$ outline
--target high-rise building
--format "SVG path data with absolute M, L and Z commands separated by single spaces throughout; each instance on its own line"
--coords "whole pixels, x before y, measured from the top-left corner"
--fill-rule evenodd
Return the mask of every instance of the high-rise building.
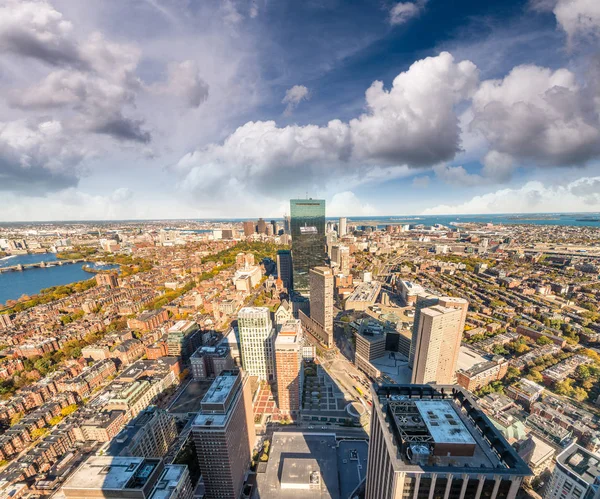
M 302 359 L 301 328 L 299 320 L 289 320 L 281 326 L 275 342 L 275 358 L 278 406 L 280 411 L 284 413 L 297 413 L 300 409 L 301 405 L 302 387 L 302 370 L 301 365 Z
M 267 225 L 266 221 L 262 218 L 259 218 L 257 224 L 257 232 L 260 234 L 267 234 Z
M 279 250 L 277 253 L 277 271 L 279 279 L 281 279 L 285 288 L 291 289 L 293 281 L 292 255 L 290 250 Z
M 249 465 L 256 435 L 255 435 L 249 376 L 240 370 L 222 371 L 215 380 L 202 400 L 201 407 L 192 424 L 192 432 L 198 458 L 199 466 L 205 485 L 206 499 L 229 499 L 239 497 L 244 481 L 244 476 Z
M 347 218 L 345 217 L 340 217 L 338 227 L 338 233 L 339 237 L 344 237 L 347 233 Z
M 271 314 L 269 308 L 265 307 L 243 307 L 238 314 L 238 326 L 240 346 L 240 350 L 242 358 L 242 366 L 249 376 L 256 376 L 261 380 L 267 381 L 273 378 L 274 374 L 274 348 L 275 330 L 271 321 Z
M 533 473 L 476 404 L 468 392 L 456 386 L 422 385 L 392 385 L 372 386 L 372 408 L 365 499 L 426 498 L 469 499 L 473 498 L 514 499 L 524 478 Z
M 416 299 L 414 321 L 412 335 L 411 348 L 409 358 L 409 367 L 414 367 L 414 360 L 416 349 L 418 342 L 418 332 L 420 320 L 420 314 L 423 309 L 431 306 L 438 305 L 449 308 L 458 308 L 461 312 L 461 318 L 459 328 L 459 334 L 454 338 L 455 342 L 452 348 L 452 362 L 456 365 L 461 341 L 467 314 L 468 306 L 468 302 L 464 299 L 453 297 L 444 297 L 427 294 L 419 294 Z
M 244 235 L 247 237 L 252 235 L 256 232 L 256 227 L 255 222 L 251 221 L 244 221 L 243 224 Z
M 302 294 L 307 294 L 309 290 L 309 270 L 315 267 L 326 265 L 328 260 L 327 255 L 325 225 L 325 200 L 301 199 L 290 200 L 291 210 L 291 225 L 293 268 L 293 282 L 294 290 Z
M 283 222 L 284 226 L 283 231 L 284 229 L 284 234 L 291 234 L 291 221 L 290 216 L 286 215 L 284 216 L 284 220 Z
M 328 267 L 316 267 L 310 270 L 310 316 L 323 330 L 327 339 L 325 345 L 329 347 L 333 345 L 333 316 L 334 294 L 334 279 L 332 270 Z
M 350 251 L 349 247 L 341 245 L 333 245 L 332 249 L 331 258 L 332 262 L 336 263 L 338 267 L 340 273 L 345 275 L 349 275 L 350 271 Z
M 174 324 L 167 332 L 167 345 L 168 355 L 171 356 L 181 357 L 186 362 L 189 358 L 189 357 L 195 350 L 193 342 L 194 336 L 199 330 L 199 328 L 196 322 L 192 321 L 181 320 Z
M 421 309 L 411 382 L 415 384 L 435 383 L 440 384 L 451 384 L 455 374 L 451 364 L 451 352 L 448 342 L 453 343 L 460 324 L 460 310 L 437 306 Z
M 277 222 L 275 220 L 271 220 L 270 224 L 271 224 L 273 230 L 273 234 L 276 235 L 278 234 L 278 229 Z
M 141 412 L 121 430 L 117 436 L 111 440 L 105 454 L 115 456 L 162 457 L 166 455 L 172 443 L 177 437 L 178 433 L 174 417 L 166 411 L 151 405 Z
M 546 487 L 544 499 L 600 499 L 600 455 L 589 451 L 573 442 L 572 444 L 556 457 L 556 464 L 550 480 Z

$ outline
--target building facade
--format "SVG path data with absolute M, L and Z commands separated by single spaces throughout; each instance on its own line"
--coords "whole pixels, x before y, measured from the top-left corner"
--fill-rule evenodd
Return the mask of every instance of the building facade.
M 600 455 L 593 453 L 574 443 L 557 456 L 554 471 L 545 491 L 544 499 L 600 499 Z
M 281 412 L 295 414 L 301 409 L 302 384 L 302 359 L 301 328 L 299 320 L 290 320 L 282 325 L 275 341 L 275 357 L 276 375 L 278 399 L 278 407 Z
M 244 481 L 244 476 L 249 465 L 256 435 L 255 435 L 250 387 L 247 375 L 239 370 L 223 371 L 215 380 L 202 400 L 201 408 L 192 425 L 192 432 L 197 453 L 199 467 L 205 483 L 205 499 L 230 499 L 239 497 Z
M 334 294 L 334 279 L 332 270 L 328 267 L 315 267 L 310 270 L 310 317 L 318 324 L 322 327 L 327 336 L 325 346 L 330 347 L 333 345 L 333 316 Z
M 291 211 L 291 221 L 293 280 L 294 291 L 307 295 L 309 291 L 309 269 L 327 264 L 327 246 L 325 226 L 325 200 L 301 199 L 294 199 L 290 201 Z
M 240 347 L 240 351 L 242 359 L 242 366 L 249 376 L 256 376 L 261 380 L 267 381 L 273 378 L 274 374 L 274 347 L 275 331 L 271 321 L 271 316 L 269 308 L 265 307 L 243 307 L 238 314 L 238 326 Z
M 277 270 L 278 278 L 283 282 L 283 286 L 287 289 L 292 289 L 293 283 L 293 277 L 292 256 L 290 250 L 279 250 L 277 253 Z

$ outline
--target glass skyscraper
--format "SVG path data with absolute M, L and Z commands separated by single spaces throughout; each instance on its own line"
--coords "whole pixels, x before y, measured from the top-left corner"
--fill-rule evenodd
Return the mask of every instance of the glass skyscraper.
M 326 265 L 328 260 L 325 225 L 325 200 L 303 199 L 290 200 L 291 210 L 292 260 L 293 270 L 293 287 L 294 291 L 305 294 L 309 291 L 309 270 L 315 267 Z

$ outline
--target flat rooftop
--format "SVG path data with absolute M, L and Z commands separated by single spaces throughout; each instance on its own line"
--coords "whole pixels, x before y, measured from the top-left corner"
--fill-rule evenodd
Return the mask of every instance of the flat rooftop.
M 263 499 L 335 499 L 340 498 L 336 438 L 334 433 L 317 433 L 275 432 L 272 439 L 270 455 L 267 467 L 266 473 L 257 475 L 257 485 L 259 497 Z
M 557 462 L 565 468 L 579 477 L 588 484 L 591 485 L 600 477 L 600 455 L 591 452 L 576 444 L 573 444 L 557 456 Z
M 113 490 L 134 489 L 141 489 L 160 463 L 160 459 L 149 459 L 138 457 L 91 456 L 79 468 L 63 485 L 63 489 L 70 489 L 81 490 L 85 489 L 94 490 L 108 489 Z
M 234 376 L 225 374 L 216 377 L 203 399 L 203 403 L 219 404 L 224 402 L 229 395 L 238 377 L 237 375 Z
M 196 327 L 196 323 L 192 321 L 180 320 L 170 327 L 168 331 L 170 333 L 184 333 L 188 331 L 189 329 L 194 328 Z
M 150 495 L 149 499 L 171 499 L 173 492 L 177 487 L 183 476 L 187 470 L 187 465 L 179 465 L 169 464 L 171 465 L 166 465 L 164 471 L 155 485 L 151 495 Z
M 435 443 L 448 443 L 475 444 L 475 441 L 458 415 L 451 402 L 440 400 L 434 400 L 430 401 L 417 401 L 415 404 Z

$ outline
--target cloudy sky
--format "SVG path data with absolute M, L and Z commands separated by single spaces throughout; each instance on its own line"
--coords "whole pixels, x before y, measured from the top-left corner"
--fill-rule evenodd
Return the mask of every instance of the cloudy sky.
M 366 0 L 0 0 L 0 221 L 78 219 L 183 218 L 283 216 L 291 196 L 327 198 L 329 216 L 586 211 L 600 211 L 600 4 L 599 0 L 418 0 L 410 1 Z

